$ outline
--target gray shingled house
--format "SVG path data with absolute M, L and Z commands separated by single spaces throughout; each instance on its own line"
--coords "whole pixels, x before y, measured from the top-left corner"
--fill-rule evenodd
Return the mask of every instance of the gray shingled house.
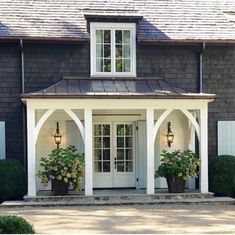
M 208 158 L 224 153 L 235 154 L 235 148 L 230 137 L 234 134 L 235 106 L 235 2 L 231 0 L 148 0 L 95 0 L 91 1 L 67 0 L 0 0 L 0 158 L 14 158 L 24 163 L 28 170 L 28 196 L 35 196 L 38 191 L 49 189 L 42 186 L 36 176 L 40 158 L 56 147 L 53 136 L 58 123 L 62 136 L 61 147 L 72 144 L 85 154 L 85 195 L 93 195 L 93 188 L 146 188 L 146 194 L 153 194 L 155 188 L 167 187 L 164 179 L 154 180 L 154 172 L 160 162 L 160 150 L 189 149 L 198 152 L 201 160 L 199 188 L 202 193 L 208 193 Z M 174 142 L 169 144 L 166 137 L 169 122 L 174 135 Z M 195 179 L 189 179 L 188 188 L 195 189 Z

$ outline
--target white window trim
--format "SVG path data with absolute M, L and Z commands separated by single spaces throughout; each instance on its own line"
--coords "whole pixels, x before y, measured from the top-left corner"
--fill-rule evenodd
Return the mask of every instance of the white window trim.
M 107 22 L 97 23 L 91 22 L 90 25 L 90 34 L 91 38 L 90 45 L 90 69 L 91 73 L 90 76 L 93 77 L 136 77 L 136 24 L 134 23 L 105 23 Z M 114 30 L 123 30 L 127 29 L 131 31 L 131 61 L 131 72 L 96 72 L 96 60 L 95 39 L 96 41 L 95 34 L 95 30 L 98 29 L 110 29 L 112 33 L 113 34 L 114 34 Z M 116 51 L 114 47 L 115 45 L 112 41 L 111 47 L 112 47 L 111 51 L 111 55 L 112 67 L 112 69 L 115 63 L 115 54 L 112 53 Z M 112 38 L 114 41 L 114 37 L 112 34 Z
M 4 121 L 0 121 L 0 160 L 5 159 L 6 157 L 6 140 L 5 127 L 5 123 Z

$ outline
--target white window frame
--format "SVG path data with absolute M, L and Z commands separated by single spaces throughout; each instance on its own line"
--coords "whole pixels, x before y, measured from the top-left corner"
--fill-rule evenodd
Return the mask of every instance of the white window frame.
M 90 69 L 91 73 L 90 76 L 93 77 L 136 77 L 136 24 L 134 23 L 108 23 L 104 22 L 100 23 L 95 22 L 91 22 L 90 25 L 90 34 L 91 38 L 90 45 Z M 115 30 L 130 30 L 131 36 L 131 71 L 129 72 L 115 72 Z M 95 30 L 98 30 L 96 29 L 105 30 L 111 30 L 111 72 L 96 72 L 96 46 L 95 48 L 96 43 Z

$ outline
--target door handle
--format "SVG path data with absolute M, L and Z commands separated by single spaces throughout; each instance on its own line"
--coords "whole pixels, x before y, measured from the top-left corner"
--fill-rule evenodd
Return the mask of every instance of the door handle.
M 117 167 L 117 158 L 115 156 L 114 160 L 115 170 Z

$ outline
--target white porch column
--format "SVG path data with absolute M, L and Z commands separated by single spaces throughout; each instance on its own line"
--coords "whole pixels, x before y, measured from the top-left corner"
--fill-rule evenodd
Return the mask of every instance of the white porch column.
M 208 191 L 208 109 L 206 104 L 205 106 L 200 109 L 200 133 L 199 150 L 201 163 L 200 168 L 200 189 L 201 193 L 207 193 Z
M 84 117 L 85 125 L 84 123 L 85 129 L 85 142 L 84 140 L 85 146 L 85 195 L 93 195 L 93 169 L 92 150 L 92 109 L 88 108 L 87 107 L 84 111 Z
M 147 109 L 146 112 L 146 116 L 147 134 L 147 194 L 154 194 L 155 190 L 154 185 L 154 175 L 155 171 L 154 170 L 154 141 L 155 143 L 154 138 L 154 110 L 152 109 Z
M 36 197 L 36 154 L 35 135 L 35 109 L 33 108 L 29 105 L 27 105 L 27 147 L 28 167 L 28 196 L 34 197 L 35 195 Z

